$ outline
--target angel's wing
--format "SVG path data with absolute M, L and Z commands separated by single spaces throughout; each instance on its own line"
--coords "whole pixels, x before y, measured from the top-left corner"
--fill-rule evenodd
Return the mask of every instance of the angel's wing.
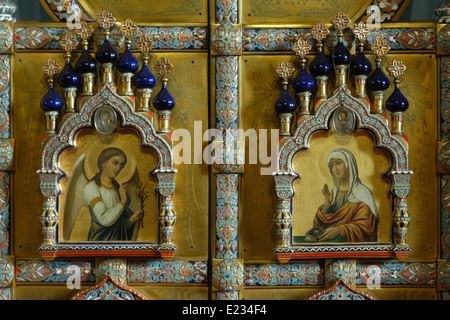
M 63 236 L 65 240 L 69 240 L 72 231 L 74 227 L 75 221 L 80 210 L 84 206 L 88 206 L 85 199 L 84 194 L 84 188 L 88 181 L 85 175 L 84 171 L 84 167 L 85 155 L 81 155 L 74 165 L 72 170 L 70 174 L 68 185 L 66 191 L 66 195 L 64 209 L 63 232 Z

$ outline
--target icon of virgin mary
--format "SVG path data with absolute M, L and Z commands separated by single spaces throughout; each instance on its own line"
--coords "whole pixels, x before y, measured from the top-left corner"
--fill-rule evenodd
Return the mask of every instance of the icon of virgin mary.
M 128 241 L 136 239 L 143 217 L 143 211 L 138 194 L 139 179 L 133 157 L 128 156 L 124 151 L 117 147 L 106 147 L 104 148 L 92 148 L 88 154 L 80 157 L 74 166 L 69 180 L 65 205 L 63 230 L 64 238 L 68 240 L 73 229 L 77 215 L 82 206 L 86 206 L 89 210 L 91 221 L 87 241 Z
M 376 204 L 371 190 L 360 181 L 358 174 L 357 162 L 354 156 L 349 150 L 340 148 L 332 151 L 328 157 L 328 166 L 333 179 L 334 184 L 331 191 L 326 183 L 322 190 L 324 202 L 319 208 L 316 213 L 313 224 L 313 229 L 307 232 L 306 241 L 361 242 L 372 242 L 377 241 L 377 229 L 379 216 Z

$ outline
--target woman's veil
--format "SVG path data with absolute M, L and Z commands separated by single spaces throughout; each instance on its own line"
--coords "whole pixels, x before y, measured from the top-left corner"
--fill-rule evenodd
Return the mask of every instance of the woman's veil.
M 378 218 L 379 216 L 375 200 L 371 191 L 368 187 L 361 183 L 359 177 L 357 164 L 356 160 L 354 156 L 348 149 L 339 148 L 334 150 L 329 154 L 328 159 L 328 164 L 330 161 L 330 159 L 339 159 L 343 160 L 345 164 L 348 171 L 349 178 L 348 201 L 353 203 L 364 202 L 371 210 L 374 215 Z M 333 204 L 334 204 L 336 195 L 339 188 L 340 183 L 340 179 L 333 175 L 330 168 L 331 175 L 332 174 L 334 183 L 333 190 Z

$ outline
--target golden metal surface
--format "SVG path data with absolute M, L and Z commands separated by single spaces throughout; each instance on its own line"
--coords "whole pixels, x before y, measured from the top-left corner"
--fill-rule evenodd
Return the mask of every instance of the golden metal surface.
M 146 287 L 142 285 L 129 285 L 132 289 L 141 293 L 153 300 L 208 300 L 208 288 L 204 286 L 182 287 L 177 286 L 157 287 Z M 47 285 L 42 285 L 34 286 L 26 285 L 24 286 L 19 286 L 15 288 L 15 299 L 26 300 L 68 300 L 70 299 L 81 291 L 88 289 L 92 286 L 83 285 L 80 289 L 70 289 L 65 286 Z
M 247 0 L 242 2 L 244 23 L 277 23 L 281 22 L 286 23 L 291 23 L 300 22 L 305 23 L 328 22 L 339 11 L 345 12 L 351 20 L 362 15 L 368 6 L 373 1 L 367 0 L 344 0 L 338 2 L 317 0 L 309 1 L 299 1 L 291 2 L 282 1 L 282 2 L 273 0 L 269 1 L 265 0 Z
M 14 57 L 13 86 L 14 105 L 12 125 L 17 148 L 16 170 L 14 174 L 13 199 L 14 214 L 12 220 L 13 252 L 23 258 L 40 257 L 37 249 L 42 242 L 39 223 L 39 215 L 42 209 L 42 198 L 37 171 L 40 167 L 41 155 L 41 139 L 46 130 L 44 114 L 39 105 L 40 99 L 47 92 L 46 78 L 42 75 L 41 64 L 51 56 L 60 64 L 64 63 L 63 54 L 32 52 L 33 53 L 19 52 Z M 208 206 L 208 168 L 206 164 L 194 164 L 193 155 L 189 164 L 174 164 L 178 171 L 175 178 L 176 188 L 174 199 L 174 208 L 177 214 L 174 238 L 178 248 L 174 256 L 206 257 L 208 253 L 208 215 L 206 214 Z M 207 53 L 165 53 L 151 54 L 150 68 L 152 68 L 157 58 L 166 57 L 176 66 L 176 72 L 171 73 L 171 80 L 167 85 L 176 102 L 176 106 L 172 111 L 171 127 L 186 129 L 191 136 L 191 149 L 194 150 L 194 121 L 200 121 L 204 130 L 208 129 L 208 96 L 204 93 L 208 91 Z M 152 96 L 159 92 L 161 85 L 160 81 L 154 89 Z M 73 53 L 74 62 L 80 53 Z M 37 85 L 30 86 L 30 82 Z
M 357 290 L 363 291 L 368 293 L 378 300 L 436 300 L 440 298 L 435 288 L 421 288 L 420 289 L 414 288 L 384 288 L 381 290 L 370 290 L 363 286 L 358 286 Z
M 383 58 L 383 69 L 394 58 L 401 59 L 408 68 L 402 78 L 401 90 L 410 102 L 410 108 L 405 114 L 403 129 L 409 137 L 410 168 L 414 173 L 411 179 L 411 190 L 407 199 L 411 220 L 408 230 L 408 243 L 412 248 L 408 261 L 434 260 L 438 256 L 439 218 L 439 180 L 436 174 L 436 142 L 439 135 L 438 114 L 438 64 L 434 53 L 426 54 L 414 51 L 404 54 L 390 53 Z M 15 170 L 12 174 L 12 208 L 11 247 L 14 255 L 21 258 L 41 258 L 36 248 L 42 243 L 39 216 L 42 209 L 42 197 L 37 173 L 41 160 L 41 139 L 46 130 L 46 118 L 38 103 L 48 88 L 41 69 L 42 62 L 53 56 L 60 65 L 64 64 L 63 52 L 22 50 L 12 56 L 12 130 L 15 143 Z M 337 145 L 352 145 L 357 151 L 358 163 L 364 163 L 364 173 L 371 184 L 381 209 L 380 241 L 388 241 L 390 236 L 390 205 L 387 191 L 388 183 L 379 176 L 389 168 L 387 158 L 382 151 L 373 150 L 372 136 L 363 130 L 350 140 L 329 132 L 314 134 L 308 151 L 295 157 L 295 166 L 302 175 L 295 183 L 293 235 L 302 234 L 312 221 L 310 214 L 316 210 L 319 191 L 302 186 L 316 185 L 320 187 L 326 179 L 322 153 Z M 192 152 L 188 163 L 175 163 L 177 169 L 174 208 L 177 214 L 174 239 L 178 247 L 174 259 L 204 259 L 215 254 L 215 225 L 207 221 L 209 212 L 214 218 L 216 182 L 206 163 L 195 164 Z M 196 149 L 195 135 L 208 129 L 208 108 L 212 109 L 210 121 L 215 124 L 214 112 L 215 58 L 210 58 L 207 52 L 166 52 L 162 51 L 150 53 L 150 68 L 160 58 L 167 57 L 176 68 L 172 73 L 168 87 L 176 102 L 170 118 L 170 129 L 185 128 L 192 138 L 189 142 L 192 151 Z M 270 168 L 260 158 L 256 164 L 249 163 L 249 144 L 247 139 L 245 169 L 240 169 L 239 204 L 239 257 L 246 263 L 254 262 L 265 263 L 276 262 L 273 250 L 276 242 L 273 218 L 276 205 L 273 175 L 261 174 L 261 170 Z M 260 135 L 257 148 L 265 147 L 267 157 L 271 155 L 271 129 L 280 129 L 280 120 L 273 107 L 282 89 L 275 67 L 284 59 L 297 67 L 298 61 L 294 54 L 247 52 L 240 59 L 240 92 L 239 127 L 243 129 L 268 129 L 268 138 L 265 142 Z M 113 13 L 119 22 L 131 17 L 138 25 L 206 25 L 208 17 L 208 0 L 153 1 L 80 0 L 88 8 L 89 14 L 96 16 L 105 8 L 114 8 Z M 291 4 L 265 5 L 276 1 L 243 0 L 239 11 L 247 28 L 254 26 L 308 28 L 317 21 L 327 22 L 340 9 L 352 18 L 360 15 L 371 0 L 341 0 L 343 7 L 329 6 L 310 14 L 293 11 Z M 157 285 L 139 284 L 132 287 L 153 299 L 178 300 L 207 300 L 210 294 L 207 285 Z M 240 295 L 240 299 L 289 300 L 304 299 L 324 288 L 319 287 L 295 288 L 244 288 Z M 15 299 L 69 299 L 78 292 L 63 285 L 46 284 L 18 284 L 13 290 Z M 366 291 L 379 299 L 439 299 L 436 289 L 427 286 L 410 288 L 384 288 L 370 291 L 365 286 L 357 286 L 358 290 Z M 150 214 L 145 216 L 143 240 L 154 241 L 158 231 L 156 193 L 148 204 Z M 87 138 L 88 128 L 79 133 L 77 144 L 80 148 L 66 150 L 60 160 L 63 167 L 70 167 L 77 156 L 96 134 Z M 387 23 L 383 27 L 420 27 L 435 28 L 435 23 Z M 18 22 L 15 26 L 66 27 L 65 23 L 51 23 Z M 139 148 L 139 136 L 125 128 L 121 133 L 130 137 L 133 147 Z M 156 165 L 154 159 L 142 165 L 144 171 L 148 171 Z M 78 228 L 73 239 L 83 239 L 86 230 Z M 88 225 L 89 214 L 85 212 L 78 226 Z M 318 1 L 311 1 L 305 4 L 310 11 L 316 9 Z M 159 81 L 152 94 L 153 98 L 162 86 Z M 195 121 L 200 121 L 202 128 L 201 132 L 196 131 Z M 327 95 L 336 79 L 330 78 Z M 214 5 L 209 5 L 210 17 L 214 16 Z M 350 76 L 349 87 L 353 91 L 355 84 Z M 73 52 L 72 62 L 79 56 L 80 52 Z M 98 89 L 98 78 L 95 85 L 87 91 Z M 209 142 L 201 141 L 203 151 Z M 186 155 L 177 153 L 176 157 L 186 159 Z M 140 95 L 135 91 L 137 107 Z M 392 88 L 386 92 L 385 101 L 392 91 Z M 183 137 L 173 145 L 185 142 Z M 368 55 L 373 64 L 376 57 Z M 324 181 L 316 181 L 319 174 Z M 379 177 L 374 180 L 373 171 Z M 284 10 L 288 15 L 280 16 Z M 295 97 L 290 85 L 290 93 Z M 315 201 L 302 201 L 306 198 Z
M 411 104 L 405 115 L 404 130 L 408 136 L 410 159 L 410 168 L 414 173 L 411 178 L 411 190 L 407 198 L 411 219 L 407 240 L 412 249 L 409 258 L 429 258 L 436 257 L 438 246 L 436 233 L 438 217 L 438 180 L 436 176 L 436 142 L 438 138 L 437 113 L 437 82 L 436 59 L 435 55 L 419 54 L 389 54 L 383 58 L 383 66 L 387 66 L 394 57 L 400 59 L 408 68 L 402 78 L 401 90 Z M 246 161 L 245 175 L 242 180 L 242 227 L 243 255 L 244 259 L 257 259 L 270 260 L 274 259 L 275 234 L 273 220 L 276 206 L 273 177 L 261 175 L 260 169 L 269 166 L 260 164 L 248 165 Z M 277 115 L 274 109 L 275 102 L 281 92 L 281 86 L 274 68 L 284 59 L 295 66 L 297 62 L 294 56 L 278 55 L 267 55 L 261 56 L 251 55 L 243 57 L 242 70 L 242 94 L 240 125 L 245 131 L 250 128 L 259 129 L 279 129 Z M 386 196 L 380 198 L 383 206 L 389 212 L 387 208 Z M 293 221 L 294 228 L 300 228 L 301 222 Z M 393 87 L 386 92 L 386 100 L 392 92 Z M 382 231 L 382 238 L 386 239 L 388 231 Z M 308 200 L 301 204 L 302 208 L 309 205 Z M 384 213 L 387 222 L 390 218 L 388 213 Z M 368 55 L 373 64 L 375 56 Z M 266 144 L 270 151 L 270 138 Z M 385 186 L 383 190 L 377 191 L 386 194 Z M 380 186 L 385 183 L 379 180 Z M 315 143 L 313 138 L 311 144 Z M 301 183 L 301 179 L 296 182 Z
M 208 300 L 208 288 L 205 286 L 199 286 L 181 287 L 177 286 L 157 287 L 146 287 L 137 285 L 132 288 L 145 294 L 148 298 L 155 300 Z
M 370 290 L 363 286 L 358 286 L 356 289 L 367 293 L 380 300 L 435 300 L 439 298 L 435 288 L 422 288 L 419 290 L 416 288 L 384 288 L 381 290 Z M 297 289 L 292 288 L 290 289 L 280 290 L 279 288 L 275 289 L 250 289 L 242 291 L 242 297 L 248 300 L 306 300 L 308 297 L 325 289 L 318 287 L 319 288 Z
M 118 21 L 121 21 L 129 18 L 136 22 L 148 21 L 157 22 L 169 22 L 173 21 L 180 22 L 206 22 L 207 16 L 207 0 L 189 0 L 167 1 L 150 0 L 146 1 L 122 0 L 79 0 L 82 7 L 87 9 L 88 13 L 92 16 L 97 16 L 106 8 L 111 8 L 111 11 Z
M 27 285 L 23 286 L 17 286 L 14 290 L 14 299 L 21 300 L 69 300 L 80 291 L 89 288 L 89 286 L 81 286 L 81 290 L 70 290 L 66 285 L 60 286 L 42 285 L 34 286 Z
M 409 109 L 405 112 L 403 128 L 408 137 L 410 160 L 410 169 L 414 172 L 410 180 L 411 190 L 407 198 L 409 211 L 411 216 L 411 222 L 408 228 L 407 242 L 413 249 L 408 258 L 429 258 L 436 257 L 439 250 L 437 238 L 439 213 L 439 179 L 436 174 L 436 142 L 439 136 L 438 116 L 439 112 L 438 100 L 437 61 L 435 56 L 428 54 L 388 54 L 387 59 L 391 61 L 396 58 L 402 61 L 408 67 L 402 77 L 401 88 L 402 93 L 407 97 L 410 104 Z M 393 90 L 392 86 L 385 96 L 389 97 Z
M 245 290 L 241 294 L 243 299 L 248 300 L 306 300 L 310 296 L 322 290 L 322 288 L 318 287 L 310 288 L 292 288 L 285 290 L 280 290 L 279 288 L 263 289 L 255 289 L 253 288 Z

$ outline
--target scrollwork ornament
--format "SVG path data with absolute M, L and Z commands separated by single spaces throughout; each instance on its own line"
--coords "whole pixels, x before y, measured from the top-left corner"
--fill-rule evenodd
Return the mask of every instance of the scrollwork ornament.
M 444 262 L 438 269 L 438 280 L 441 290 L 450 290 L 450 263 L 448 262 Z
M 217 142 L 220 145 L 214 148 L 215 151 L 213 164 L 216 169 L 221 172 L 229 173 L 233 173 L 238 171 L 243 165 L 245 161 L 245 153 L 244 146 L 237 141 L 234 140 L 230 142 L 222 141 Z
M 447 173 L 450 172 L 450 142 L 446 141 L 440 146 L 438 154 L 438 159 L 441 169 Z
M 240 29 L 234 25 L 230 23 L 229 19 L 226 15 L 225 21 L 214 30 L 211 36 L 211 43 L 216 52 L 222 55 L 234 55 L 238 53 L 242 48 L 242 34 Z
M 72 300 L 149 300 L 149 298 L 142 294 L 118 282 L 109 275 L 104 278 L 104 280 L 96 285 L 80 292 L 73 297 L 72 296 Z
M 293 196 L 294 192 L 293 185 L 292 187 L 293 180 L 297 179 L 297 175 L 292 173 L 282 174 L 284 173 L 276 173 L 274 174 L 276 193 L 278 198 L 281 199 L 287 199 Z
M 232 291 L 241 289 L 243 285 L 243 268 L 241 264 L 236 260 L 228 259 L 217 261 L 213 267 L 213 285 L 215 290 L 222 291 Z
M 437 40 L 438 52 L 442 54 L 449 54 L 450 52 L 450 24 L 446 24 L 442 28 L 441 27 L 437 33 Z
M 0 170 L 4 170 L 10 168 L 13 162 L 14 152 L 13 146 L 5 140 L 0 140 Z
M 57 196 L 58 190 L 58 185 L 57 181 L 59 174 L 55 173 L 51 173 L 39 172 L 40 176 L 40 185 L 41 191 L 44 197 L 49 198 L 53 198 Z
M 6 258 L 2 257 L 0 257 L 0 288 L 5 287 L 7 287 L 12 281 L 14 277 L 14 267 L 12 263 Z
M 100 280 L 109 275 L 113 279 L 119 283 L 125 283 L 126 281 L 127 268 L 125 262 L 117 258 L 111 259 L 105 259 L 99 262 L 96 267 L 95 272 L 96 278 Z
M 397 197 L 402 198 L 406 198 L 409 192 L 410 186 L 409 182 L 410 180 L 411 174 L 409 173 L 395 173 L 395 172 L 391 175 L 393 175 L 394 181 L 394 192 Z
M 216 237 L 216 258 L 237 258 L 238 254 L 238 246 L 239 216 L 238 201 L 239 197 L 238 193 L 239 177 L 237 174 L 217 174 L 217 178 L 216 183 L 217 187 L 216 198 L 216 217 L 215 221 Z
M 216 299 L 219 300 L 224 300 L 228 301 L 233 300 L 239 300 L 239 291 L 224 291 L 220 292 L 217 292 L 216 295 Z
M 352 263 L 346 260 L 337 260 L 327 265 L 325 273 L 326 275 L 326 280 L 330 286 L 340 279 L 346 283 L 351 286 L 355 284 L 356 278 L 356 270 Z
M 364 292 L 354 289 L 343 280 L 339 278 L 339 280 L 335 282 L 333 286 L 325 290 L 312 295 L 307 300 L 375 300 L 375 298 L 368 294 Z
M 10 53 L 12 50 L 14 43 L 14 28 L 8 23 L 0 23 L 0 53 Z M 1 13 L 0 15 L 0 21 L 1 19 Z
M 161 196 L 167 197 L 172 196 L 175 188 L 175 178 L 176 170 L 171 170 L 165 171 L 157 170 L 155 173 L 157 177 L 158 181 L 157 187 L 156 188 L 158 192 Z

